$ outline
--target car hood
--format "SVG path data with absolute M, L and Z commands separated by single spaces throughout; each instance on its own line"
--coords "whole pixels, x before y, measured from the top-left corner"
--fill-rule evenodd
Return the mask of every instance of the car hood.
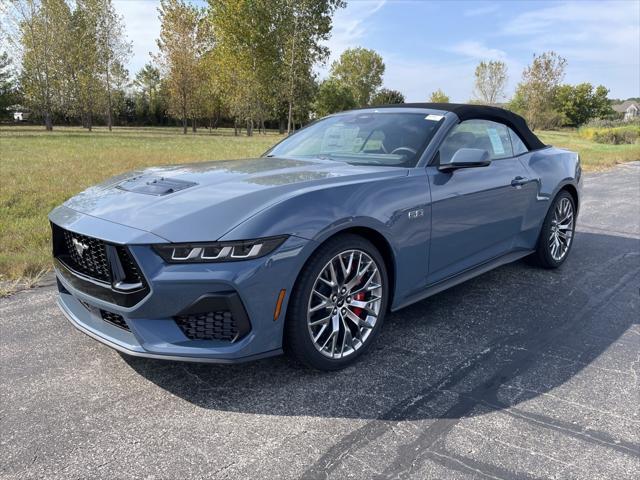
M 65 207 L 84 214 L 149 232 L 173 242 L 216 241 L 234 227 L 268 207 L 310 189 L 326 188 L 347 182 L 373 181 L 407 174 L 407 170 L 395 167 L 359 166 L 334 161 L 273 158 L 259 158 L 242 160 L 209 162 L 147 169 L 120 175 L 88 189 L 64 203 Z

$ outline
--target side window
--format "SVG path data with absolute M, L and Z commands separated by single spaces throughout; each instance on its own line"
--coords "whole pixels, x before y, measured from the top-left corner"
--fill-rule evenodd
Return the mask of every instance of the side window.
M 511 140 L 509 137 L 509 130 L 505 125 L 487 120 L 467 120 L 459 124 L 452 130 L 444 141 L 439 150 L 440 158 L 440 163 L 449 163 L 456 151 L 462 148 L 471 148 L 482 149 L 488 151 L 492 160 L 511 157 L 513 156 Z
M 514 155 L 519 155 L 528 152 L 528 149 L 521 139 L 513 130 L 509 129 L 509 133 L 511 140 Z

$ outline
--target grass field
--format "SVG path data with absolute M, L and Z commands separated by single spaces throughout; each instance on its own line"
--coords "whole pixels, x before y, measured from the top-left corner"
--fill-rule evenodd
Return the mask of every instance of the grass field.
M 101 127 L 89 133 L 80 128 L 58 127 L 48 134 L 40 127 L 0 127 L 0 281 L 6 288 L 7 282 L 29 281 L 50 268 L 50 251 L 49 228 L 46 215 L 52 208 L 83 189 L 115 174 L 147 166 L 194 161 L 227 159 L 258 156 L 282 137 L 274 133 L 251 137 L 234 137 L 230 130 L 219 130 L 210 135 L 206 130 L 184 136 L 175 128 L 116 128 L 112 133 Z M 640 145 L 601 145 L 579 137 L 575 132 L 562 131 L 558 132 L 541 132 L 540 137 L 546 143 L 579 151 L 586 170 L 604 169 L 624 161 L 640 160 Z
M 0 132 L 0 274 L 0 281 L 11 282 L 27 280 L 50 268 L 50 232 L 46 215 L 54 207 L 85 188 L 116 174 L 147 166 L 207 160 L 217 160 L 259 156 L 282 137 L 276 134 L 256 135 L 250 138 L 233 136 L 231 130 L 219 130 L 212 134 L 202 131 L 184 136 L 178 128 L 117 128 L 111 133 L 105 128 L 96 128 L 91 134 L 79 128 L 55 128 L 51 134 L 38 127 L 1 127 Z
M 547 144 L 579 152 L 582 164 L 585 171 L 596 171 L 610 168 L 619 163 L 631 161 L 640 160 L 640 144 L 613 145 L 597 143 L 591 140 L 579 136 L 575 130 L 562 130 L 560 131 L 548 131 L 536 132 L 542 141 Z

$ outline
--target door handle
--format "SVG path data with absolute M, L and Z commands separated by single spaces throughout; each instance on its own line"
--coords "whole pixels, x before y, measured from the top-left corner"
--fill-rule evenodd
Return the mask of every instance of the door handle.
M 517 176 L 511 180 L 511 186 L 518 187 L 520 187 L 530 182 L 531 180 L 525 177 L 519 176 Z

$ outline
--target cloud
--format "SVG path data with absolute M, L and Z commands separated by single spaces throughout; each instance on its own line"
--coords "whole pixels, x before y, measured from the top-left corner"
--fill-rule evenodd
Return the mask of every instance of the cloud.
M 632 24 L 638 19 L 639 7 L 638 2 L 630 1 L 594 2 L 587 4 L 583 2 L 568 1 L 560 3 L 554 3 L 546 7 L 524 12 L 514 17 L 504 24 L 502 32 L 514 35 L 521 35 L 542 34 L 561 26 L 561 31 L 572 30 L 572 26 L 579 26 L 581 31 L 584 27 L 591 28 L 597 26 L 604 28 L 615 26 Z
M 158 50 L 156 41 L 160 33 L 160 23 L 157 10 L 160 3 L 156 1 L 140 0 L 114 0 L 114 6 L 117 12 L 124 17 L 124 21 L 128 40 L 132 42 L 132 57 L 127 66 L 131 77 L 148 62 L 151 61 L 150 52 L 157 53 Z
M 487 47 L 479 41 L 464 41 L 447 48 L 447 50 L 470 58 L 481 60 L 501 60 L 506 58 L 506 52 L 501 50 Z
M 621 2 L 565 2 L 522 13 L 505 23 L 500 33 L 505 36 L 514 37 L 520 46 L 527 48 L 537 53 L 552 49 L 572 61 L 600 62 L 609 64 L 618 63 L 629 65 L 639 65 L 640 58 L 640 3 L 636 1 L 623 1 Z
M 370 32 L 370 26 L 368 21 L 379 11 L 385 6 L 388 0 L 374 0 L 368 1 L 348 2 L 347 7 L 337 11 L 334 15 L 332 33 L 330 39 L 326 42 L 326 46 L 330 49 L 330 56 L 326 64 L 318 68 L 321 77 L 327 76 L 331 63 L 335 60 L 348 48 L 359 46 L 360 42 L 367 37 Z
M 553 50 L 567 59 L 568 63 L 565 81 L 569 83 L 589 82 L 595 84 L 603 84 L 609 88 L 613 97 L 623 98 L 640 95 L 640 2 L 635 1 L 601 2 L 582 2 L 568 1 L 521 13 L 505 23 L 499 35 L 508 40 L 512 49 L 539 54 L 548 50 Z

